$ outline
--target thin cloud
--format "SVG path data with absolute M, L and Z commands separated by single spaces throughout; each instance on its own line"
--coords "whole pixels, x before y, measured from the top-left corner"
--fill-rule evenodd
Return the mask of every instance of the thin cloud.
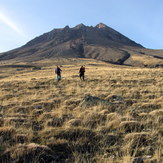
M 0 11 L 0 21 L 2 22 L 16 32 L 20 35 L 23 36 L 23 37 L 28 39 L 28 38 L 16 24 L 8 17 L 2 13 Z

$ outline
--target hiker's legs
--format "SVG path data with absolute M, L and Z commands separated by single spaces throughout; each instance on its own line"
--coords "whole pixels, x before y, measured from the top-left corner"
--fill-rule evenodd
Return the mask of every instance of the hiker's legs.
M 57 81 L 61 80 L 61 75 L 59 74 L 56 75 L 56 80 L 59 80 Z
M 82 79 L 82 73 L 80 73 L 80 79 Z
M 85 80 L 84 73 L 82 77 L 84 81 Z
M 82 73 L 80 73 L 80 79 L 83 80 L 84 80 L 84 74 Z

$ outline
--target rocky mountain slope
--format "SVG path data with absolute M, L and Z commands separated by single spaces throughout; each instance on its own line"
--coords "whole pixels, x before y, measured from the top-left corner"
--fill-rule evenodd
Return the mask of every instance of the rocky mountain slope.
M 34 61 L 49 58 L 61 57 L 66 58 L 91 58 L 117 64 L 138 65 L 147 65 L 160 66 L 162 62 L 163 55 L 163 51 L 150 50 L 145 48 L 141 45 L 131 40 L 125 36 L 104 24 L 100 23 L 94 27 L 90 26 L 85 26 L 84 24 L 80 24 L 72 28 L 68 26 L 58 29 L 54 29 L 51 31 L 33 39 L 23 46 L 0 55 L 0 60 L 11 60 L 15 59 L 21 61 Z

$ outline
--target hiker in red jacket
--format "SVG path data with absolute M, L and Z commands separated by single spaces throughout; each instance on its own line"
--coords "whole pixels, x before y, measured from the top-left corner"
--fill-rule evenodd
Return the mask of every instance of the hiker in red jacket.
M 79 71 L 80 78 L 81 80 L 85 80 L 84 77 L 85 70 L 85 66 L 81 66 L 80 70 Z

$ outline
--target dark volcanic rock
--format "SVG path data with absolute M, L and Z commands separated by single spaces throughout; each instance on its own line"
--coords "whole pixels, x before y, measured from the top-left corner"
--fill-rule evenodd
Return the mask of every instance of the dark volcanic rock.
M 80 24 L 72 28 L 66 26 L 63 28 L 54 29 L 51 31 L 43 34 L 26 43 L 25 45 L 19 48 L 0 54 L 0 61 L 4 60 L 8 60 L 27 61 L 35 61 L 44 59 L 55 58 L 91 58 L 100 60 L 115 64 L 135 65 L 147 67 L 153 66 L 154 67 L 161 67 L 161 61 L 163 57 L 163 51 L 158 51 L 146 49 L 141 45 L 131 40 L 125 36 L 113 29 L 102 23 L 100 23 L 94 27 L 92 26 L 85 26 L 84 24 Z M 144 56 L 150 56 L 159 61 L 153 63 L 155 64 L 150 63 L 147 65 L 140 61 L 136 61 L 132 59 L 132 55 L 139 55 Z
M 23 61 L 31 61 L 43 59 L 48 58 L 63 57 L 92 58 L 106 61 L 112 63 L 121 64 L 130 57 L 130 53 L 126 50 L 124 50 L 124 46 L 128 46 L 136 48 L 144 48 L 139 44 L 138 44 L 111 28 L 104 24 L 100 23 L 94 27 L 90 26 L 85 26 L 84 24 L 80 24 L 72 28 L 68 26 L 63 28 L 55 29 L 40 36 L 35 38 L 27 43 L 23 46 L 14 50 L 4 53 L 0 55 L 0 60 L 16 59 Z
M 108 101 L 103 99 L 101 99 L 99 97 L 88 95 L 86 95 L 83 99 L 80 104 L 81 107 L 90 107 L 98 105 L 109 105 L 112 104 Z

